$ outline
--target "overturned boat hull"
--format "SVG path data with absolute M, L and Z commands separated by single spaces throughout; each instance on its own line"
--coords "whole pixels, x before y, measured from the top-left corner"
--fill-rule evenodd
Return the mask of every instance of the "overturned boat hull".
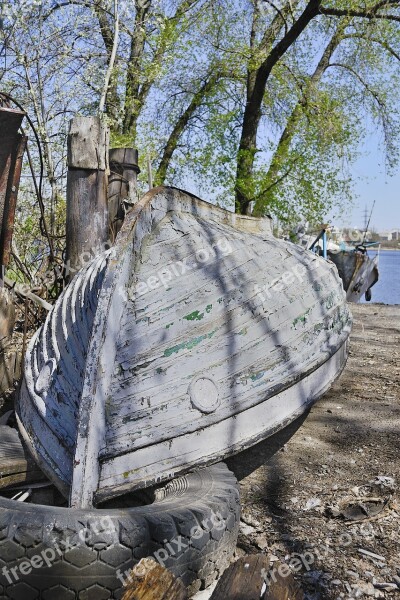
M 114 248 L 84 268 L 65 290 L 29 347 L 17 410 L 20 429 L 40 466 L 70 498 L 70 505 L 86 507 L 133 489 L 149 486 L 200 465 L 211 464 L 252 445 L 291 422 L 327 390 L 345 366 L 351 318 L 334 264 L 273 236 L 269 220 L 239 216 L 201 201 L 190 194 L 171 188 L 156 188 L 139 201 L 128 215 Z

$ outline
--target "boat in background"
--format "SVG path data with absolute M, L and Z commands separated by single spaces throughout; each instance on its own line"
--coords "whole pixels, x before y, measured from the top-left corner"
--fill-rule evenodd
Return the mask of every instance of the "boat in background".
M 359 302 L 363 295 L 368 302 L 372 299 L 371 288 L 375 285 L 379 278 L 379 260 L 378 255 L 372 258 L 367 254 L 367 245 L 352 248 L 333 250 L 328 248 L 327 254 L 329 259 L 336 265 L 339 275 L 342 279 L 348 302 Z
M 345 366 L 352 320 L 335 264 L 293 244 L 273 237 L 270 218 L 258 219 L 231 213 L 175 188 L 159 187 L 146 194 L 127 215 L 114 247 L 81 269 L 59 298 L 41 329 L 35 335 L 26 354 L 24 377 L 16 407 L 19 430 L 40 467 L 69 500 L 70 506 L 87 508 L 113 497 L 175 477 L 197 467 L 218 462 L 265 439 L 303 414 L 334 382 Z
M 366 208 L 364 215 L 365 220 L 364 229 L 362 233 L 362 240 L 358 239 L 358 243 L 350 246 L 343 242 L 339 244 L 327 239 L 327 232 L 328 226 L 323 226 L 321 232 L 309 247 L 310 250 L 317 251 L 326 258 L 332 261 L 336 266 L 349 302 L 359 302 L 364 294 L 366 301 L 370 301 L 372 298 L 371 288 L 376 284 L 379 278 L 379 242 L 367 242 L 368 231 L 375 204 L 374 200 L 369 216 Z M 378 245 L 378 254 L 372 258 L 368 255 L 368 248 Z
M 364 294 L 366 300 L 370 301 L 372 297 L 371 289 L 379 279 L 379 252 L 375 257 L 371 258 L 368 254 L 368 247 L 376 246 L 376 242 L 370 243 L 365 242 L 353 247 L 343 243 L 339 244 L 335 243 L 327 238 L 327 234 L 328 226 L 325 226 L 314 240 L 310 244 L 311 236 L 302 236 L 302 242 L 304 246 L 304 242 L 309 250 L 320 255 L 334 263 L 341 278 L 348 302 L 359 302 Z

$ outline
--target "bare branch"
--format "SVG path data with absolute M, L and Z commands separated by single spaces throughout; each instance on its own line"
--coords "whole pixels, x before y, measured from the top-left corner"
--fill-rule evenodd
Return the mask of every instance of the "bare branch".
M 389 0 L 384 2 L 380 2 L 369 10 L 338 9 L 320 6 L 319 13 L 323 15 L 341 17 L 345 16 L 365 18 L 371 20 L 377 19 L 400 22 L 400 16 L 392 14 L 381 14 L 376 12 L 389 5 Z M 399 0 L 393 0 L 392 4 L 400 6 Z
M 368 92 L 376 101 L 380 108 L 385 108 L 385 104 L 380 97 L 379 94 L 368 85 L 357 71 L 348 65 L 340 63 L 331 63 L 330 66 L 332 67 L 336 67 L 344 69 L 350 72 L 363 86 Z

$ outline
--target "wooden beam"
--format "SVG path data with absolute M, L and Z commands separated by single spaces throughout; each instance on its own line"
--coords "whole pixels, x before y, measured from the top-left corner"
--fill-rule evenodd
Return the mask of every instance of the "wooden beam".
M 66 256 L 67 262 L 66 277 L 67 281 L 71 280 L 77 271 L 87 262 L 105 249 L 108 239 L 108 210 L 107 199 L 108 177 L 109 168 L 108 163 L 109 129 L 99 117 L 76 117 L 71 120 L 68 138 L 67 212 L 66 235 Z
M 114 241 L 118 232 L 122 225 L 125 214 L 122 204 L 125 199 L 128 203 L 132 202 L 133 196 L 136 192 L 137 184 L 137 176 L 140 172 L 138 165 L 138 151 L 131 148 L 115 148 L 110 150 L 109 154 L 110 172 L 108 194 L 108 203 L 111 241 Z
M 265 581 L 265 575 L 269 572 L 270 561 L 268 556 L 263 554 L 257 554 L 243 557 L 233 564 L 224 572 L 215 589 L 210 600 L 260 600 Z
M 229 567 L 224 573 L 218 583 L 210 600 L 303 600 L 304 595 L 299 585 L 294 578 L 288 565 L 279 562 L 270 567 L 270 560 L 268 555 L 258 554 L 243 557 Z
M 177 579 L 174 575 L 162 566 L 152 558 L 144 558 L 133 568 L 129 576 L 125 585 L 126 590 L 123 596 L 122 600 L 188 600 L 187 591 L 181 580 Z
M 269 585 L 262 599 L 263 600 L 304 600 L 304 594 L 299 583 L 294 578 L 289 570 L 290 568 L 287 564 L 281 563 L 275 563 L 271 578 L 269 581 Z

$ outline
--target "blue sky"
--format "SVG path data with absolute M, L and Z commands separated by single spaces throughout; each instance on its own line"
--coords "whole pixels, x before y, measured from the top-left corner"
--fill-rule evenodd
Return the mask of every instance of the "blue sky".
M 349 214 L 340 219 L 338 224 L 344 226 L 359 227 L 363 225 L 365 207 L 371 210 L 374 199 L 376 202 L 372 217 L 370 228 L 381 231 L 393 228 L 400 228 L 400 164 L 392 176 L 388 175 L 385 166 L 385 159 L 383 153 L 379 149 L 379 137 L 372 134 L 366 143 L 362 155 L 354 166 L 354 174 L 357 179 L 355 190 L 358 197 L 354 202 L 354 206 L 349 210 Z

